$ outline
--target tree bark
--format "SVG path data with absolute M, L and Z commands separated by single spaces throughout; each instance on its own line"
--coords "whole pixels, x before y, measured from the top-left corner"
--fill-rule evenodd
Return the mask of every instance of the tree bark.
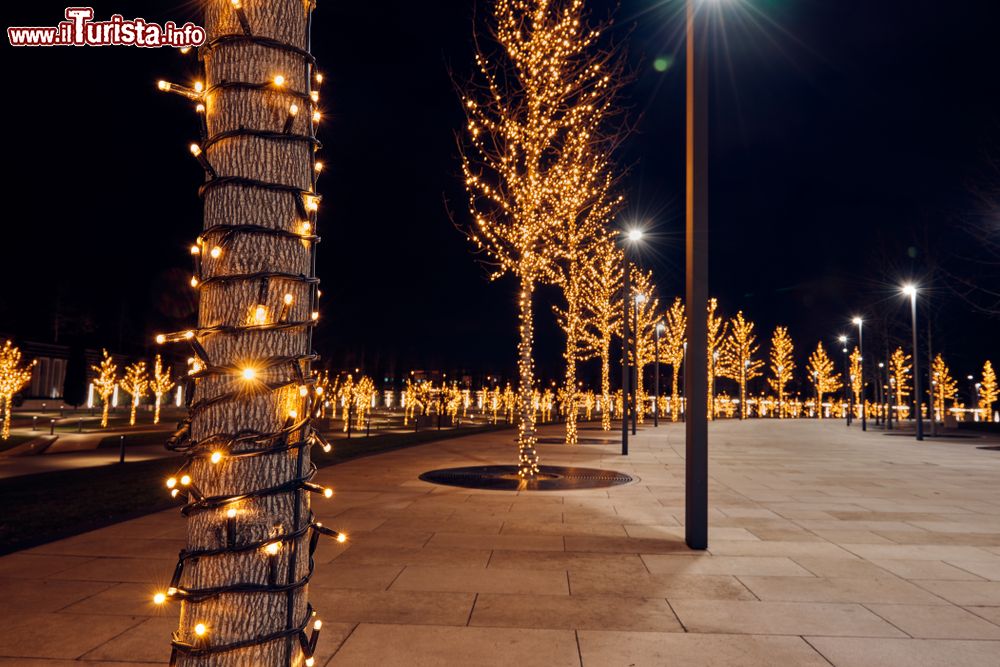
M 679 386 L 679 375 L 680 367 L 675 361 L 672 365 L 672 379 L 671 402 L 671 422 L 679 422 L 680 405 Z
M 610 336 L 602 337 L 601 362 L 602 416 L 602 430 L 606 431 L 610 431 L 611 427 L 612 409 L 612 400 L 610 386 L 610 349 L 611 343 Z
M 519 359 L 518 363 L 519 377 L 520 420 L 518 425 L 519 475 L 526 479 L 534 478 L 538 470 L 538 458 L 536 446 L 535 413 L 533 405 L 533 394 L 534 374 L 532 350 L 533 344 L 533 308 L 532 304 L 534 285 L 532 281 L 522 278 L 519 299 Z
M 572 445 L 578 444 L 577 414 L 577 400 L 578 390 L 576 376 L 576 366 L 579 346 L 580 308 L 580 299 L 578 285 L 578 268 L 576 262 L 570 262 L 568 273 L 568 283 L 566 293 L 567 304 L 566 319 L 566 350 L 565 354 L 566 366 L 565 382 L 566 402 L 566 410 L 565 414 L 566 426 L 565 443 Z
M 207 455 L 219 441 L 218 434 L 271 433 L 282 430 L 296 405 L 302 415 L 295 365 L 309 378 L 309 360 L 268 367 L 269 358 L 308 356 L 312 344 L 308 326 L 202 336 L 201 342 L 212 367 L 258 368 L 257 378 L 250 383 L 238 374 L 208 374 L 197 382 L 193 401 L 206 407 L 192 413 L 191 439 L 198 444 L 187 472 L 204 496 L 234 496 L 283 484 L 307 474 L 310 467 L 308 446 L 277 454 L 211 462 Z M 201 49 L 206 78 L 205 117 L 208 138 L 245 128 L 281 134 L 292 103 L 302 110 L 293 117 L 291 134 L 313 136 L 310 103 L 293 94 L 311 91 L 311 65 L 299 54 L 244 41 L 232 41 Z M 238 229 L 223 244 L 218 231 L 205 233 L 204 246 L 225 245 L 219 258 L 204 254 L 198 328 L 251 325 L 257 307 L 264 304 L 269 322 L 276 321 L 285 293 L 293 296 L 287 321 L 308 322 L 315 304 L 315 286 L 302 281 L 279 278 L 206 282 L 214 277 L 271 272 L 305 277 L 314 275 L 313 242 L 289 236 L 253 234 Z M 227 593 L 201 602 L 183 601 L 176 640 L 214 646 L 254 639 L 301 625 L 307 616 L 307 588 L 301 587 L 288 592 Z M 296 489 L 235 502 L 220 508 L 192 513 L 188 519 L 187 550 L 214 549 L 226 546 L 227 510 L 235 509 L 236 542 L 245 544 L 296 532 L 310 523 L 309 493 Z M 220 178 L 237 177 L 290 186 L 305 193 L 314 191 L 313 145 L 307 141 L 241 135 L 207 142 L 204 155 Z M 276 578 L 277 585 L 300 581 L 309 571 L 309 531 L 283 542 L 273 557 L 260 548 L 186 562 L 182 582 L 185 588 L 206 588 L 247 583 L 263 585 Z M 220 225 L 252 225 L 301 235 L 303 219 L 299 193 L 227 183 L 204 191 L 204 230 Z M 299 0 L 269 0 L 246 4 L 244 11 L 254 34 L 308 51 L 308 15 L 312 7 Z M 226 652 L 206 655 L 177 655 L 180 666 L 301 665 L 304 657 L 294 636 Z M 243 31 L 230 0 L 212 0 L 205 5 L 205 24 L 209 42 L 223 35 L 240 35 Z M 223 85 L 235 82 L 266 84 L 283 75 L 285 83 L 252 89 Z M 239 391 L 238 400 L 204 403 L 232 391 Z M 287 436 L 290 444 L 301 441 L 302 430 Z M 199 638 L 193 630 L 200 622 L 208 632 Z M 230 455 L 260 443 L 233 447 Z

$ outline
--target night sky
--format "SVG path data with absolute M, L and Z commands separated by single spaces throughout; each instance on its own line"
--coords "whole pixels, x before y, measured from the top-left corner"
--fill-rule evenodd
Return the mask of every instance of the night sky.
M 984 358 L 998 355 L 997 320 L 974 312 L 947 287 L 946 272 L 978 276 L 965 258 L 976 253 L 963 229 L 985 213 L 976 191 L 997 186 L 989 160 L 1000 157 L 1000 96 L 994 33 L 1000 7 L 984 0 L 728 0 L 718 0 L 712 75 L 711 150 L 711 290 L 728 316 L 741 309 L 759 324 L 763 353 L 773 325 L 786 323 L 797 343 L 800 367 L 817 340 L 832 341 L 856 313 L 888 320 L 891 336 L 908 336 L 908 310 L 894 287 L 905 278 L 933 279 L 934 341 L 959 377 L 978 370 Z M 475 0 L 349 2 L 319 0 L 313 32 L 314 51 L 324 73 L 323 174 L 319 272 L 324 288 L 324 322 L 317 335 L 317 349 L 337 368 L 360 366 L 386 373 L 432 368 L 513 374 L 515 347 L 514 282 L 489 283 L 447 213 L 467 222 L 454 135 L 463 118 L 448 72 L 469 73 Z M 140 355 L 156 331 L 189 326 L 194 314 L 188 247 L 200 228 L 199 167 L 187 150 L 198 129 L 189 103 L 156 90 L 156 80 L 191 81 L 198 73 L 196 56 L 126 47 L 15 49 L 2 48 L 7 129 L 4 221 L 0 235 L 0 334 L 41 341 L 78 341 Z M 624 100 L 639 126 L 618 161 L 628 168 L 621 224 L 643 224 L 653 235 L 640 261 L 656 273 L 664 304 L 683 291 L 684 65 L 677 1 L 622 0 L 610 38 L 628 41 L 630 67 L 637 77 Z M 195 4 L 97 2 L 96 15 L 199 22 Z M 559 339 L 548 309 L 557 294 L 543 288 L 538 304 L 540 373 L 551 378 L 559 372 Z M 52 25 L 62 18 L 63 3 L 3 3 L 4 25 Z M 594 16 L 605 17 L 614 4 L 593 1 Z M 663 73 L 653 66 L 658 57 L 668 59 Z M 480 22 L 488 5 L 478 0 Z

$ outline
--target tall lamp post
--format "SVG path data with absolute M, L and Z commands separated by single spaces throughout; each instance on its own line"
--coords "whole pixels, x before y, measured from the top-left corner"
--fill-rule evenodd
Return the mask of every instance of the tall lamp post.
M 708 95 L 707 29 L 698 22 L 698 0 L 687 0 L 686 12 L 686 301 L 688 327 L 689 358 L 684 370 L 685 386 L 689 399 L 686 405 L 685 436 L 685 536 L 687 545 L 692 549 L 705 550 L 708 546 L 708 404 L 703 398 L 708 394 L 707 308 L 708 298 Z
M 661 322 L 656 324 L 654 338 L 654 398 L 653 409 L 654 427 L 658 427 L 659 399 L 659 382 L 660 376 L 659 345 L 660 337 L 665 325 Z
M 848 339 L 846 335 L 840 335 L 837 340 L 842 344 L 844 377 L 848 381 L 844 383 L 844 401 L 847 405 L 846 416 L 846 424 L 849 428 L 852 422 L 853 410 L 853 395 L 851 383 L 847 343 Z
M 861 409 L 861 422 L 863 431 L 867 431 L 866 412 L 866 392 L 864 370 L 863 324 L 863 318 L 856 316 L 851 322 L 858 327 L 859 341 L 858 339 L 860 356 L 859 361 L 859 373 L 860 375 L 859 382 L 861 389 L 860 395 Z
M 917 320 L 917 288 L 910 283 L 902 287 L 902 293 L 910 298 L 911 304 L 913 360 L 913 383 L 914 405 L 914 415 L 916 426 L 916 440 L 923 441 L 923 428 L 921 410 L 921 398 Z
M 642 241 L 643 233 L 640 229 L 631 229 L 625 235 L 622 258 L 623 266 L 623 293 L 622 297 L 623 309 L 622 366 L 622 455 L 628 455 L 628 430 L 630 410 L 630 387 L 629 340 L 630 332 L 629 328 L 631 293 L 631 287 L 629 249 L 632 244 Z M 631 411 L 634 415 L 634 405 Z

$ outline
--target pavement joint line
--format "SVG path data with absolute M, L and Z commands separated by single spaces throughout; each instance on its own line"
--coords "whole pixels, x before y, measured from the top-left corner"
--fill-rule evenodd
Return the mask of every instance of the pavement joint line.
M 860 603 L 858 604 L 869 612 L 880 618 L 884 621 L 904 634 L 911 639 L 918 639 L 898 625 L 868 606 L 873 603 Z M 897 605 L 900 606 L 910 606 L 908 605 Z
M 479 592 L 475 593 L 475 594 L 472 606 L 470 608 L 469 613 L 467 618 L 466 627 L 470 627 L 472 618 L 474 611 L 478 598 Z
M 688 633 L 690 631 L 688 629 L 677 613 L 669 599 L 669 598 L 664 597 L 664 599 L 684 633 Z
M 580 662 L 580 666 L 583 667 L 584 663 L 582 655 L 582 649 L 580 643 L 579 630 L 574 628 L 574 635 L 578 653 L 578 657 Z
M 817 647 L 812 644 L 806 636 L 800 636 L 803 642 L 804 642 L 818 655 L 826 662 L 832 667 L 836 667 L 832 661 L 820 651 Z

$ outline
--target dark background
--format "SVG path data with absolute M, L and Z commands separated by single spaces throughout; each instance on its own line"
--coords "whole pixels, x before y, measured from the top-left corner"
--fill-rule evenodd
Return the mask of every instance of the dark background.
M 999 140 L 995 3 L 969 0 L 714 0 L 711 136 L 712 289 L 727 316 L 741 308 L 758 323 L 763 353 L 773 325 L 789 325 L 802 366 L 807 349 L 848 329 L 852 314 L 887 319 L 892 336 L 909 336 L 908 311 L 895 286 L 912 276 L 933 289 L 935 347 L 944 351 L 957 376 L 978 371 L 984 358 L 997 352 L 997 322 L 973 311 L 949 290 L 939 268 L 978 275 L 962 258 L 975 251 L 963 228 L 984 214 L 976 190 L 993 187 L 990 161 Z M 446 202 L 466 221 L 453 131 L 463 122 L 448 72 L 469 73 L 474 0 L 349 2 L 321 0 L 314 16 L 314 50 L 324 74 L 323 160 L 320 264 L 325 306 L 316 346 L 335 368 L 362 366 L 389 375 L 421 367 L 512 374 L 515 348 L 514 283 L 489 283 L 447 215 Z M 2 47 L 7 134 L 4 220 L 0 234 L 0 332 L 41 341 L 80 340 L 139 355 L 156 331 L 184 327 L 194 320 L 188 247 L 200 228 L 199 167 L 186 148 L 198 131 L 189 103 L 155 90 L 158 78 L 187 82 L 198 76 L 196 55 L 125 47 L 12 48 Z M 620 162 L 630 166 L 622 224 L 643 224 L 652 234 L 641 261 L 656 272 L 664 305 L 683 290 L 684 65 L 678 1 L 622 0 L 611 39 L 627 40 L 635 81 L 625 102 L 640 123 Z M 98 20 L 115 13 L 154 21 L 198 19 L 196 5 L 121 1 L 96 5 Z M 544 289 L 538 303 L 540 373 L 550 378 L 559 373 L 560 340 L 548 310 L 555 293 Z M 65 5 L 40 0 L 3 6 L 4 25 L 55 25 Z M 594 0 L 595 17 L 605 17 L 613 5 Z M 671 59 L 665 73 L 653 67 L 658 56 Z

